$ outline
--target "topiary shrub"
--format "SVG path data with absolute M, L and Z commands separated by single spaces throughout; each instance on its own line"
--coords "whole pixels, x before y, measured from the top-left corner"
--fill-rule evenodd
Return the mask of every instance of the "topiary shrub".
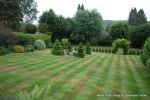
M 94 53 L 96 51 L 94 47 L 93 50 Z
M 26 45 L 25 48 L 25 52 L 34 52 L 35 50 L 34 46 L 30 45 Z
M 86 44 L 86 54 L 91 55 L 91 50 L 90 43 L 88 41 Z
M 55 44 L 52 50 L 52 54 L 55 55 L 64 55 L 64 51 L 58 39 L 55 41 Z
M 84 48 L 82 43 L 80 43 L 78 49 L 78 57 L 82 58 L 86 57 L 85 56 Z
M 99 52 L 99 50 L 100 49 L 96 48 L 96 52 Z
M 149 58 L 146 63 L 146 65 L 150 70 L 150 58 Z
M 99 48 L 99 52 L 101 52 L 101 48 Z
M 64 38 L 61 40 L 61 44 L 63 49 L 67 49 L 68 43 L 68 39 Z
M 107 48 L 105 48 L 105 53 L 107 53 Z
M 115 40 L 112 44 L 113 49 L 113 53 L 116 53 L 118 49 L 119 48 L 123 48 L 123 53 L 126 54 L 127 54 L 129 48 L 129 44 L 130 44 L 128 40 L 124 39 L 119 39 Z
M 42 50 L 46 48 L 45 42 L 44 41 L 39 39 L 40 40 L 36 40 L 34 44 L 35 49 L 40 50 Z
M 108 53 L 111 53 L 111 49 L 110 50 L 109 48 Z
M 17 53 L 24 53 L 25 50 L 24 47 L 25 46 L 17 45 L 15 46 L 14 47 L 14 51 Z
M 150 57 L 150 37 L 145 41 L 143 49 L 143 54 L 142 52 L 141 58 L 145 65 L 147 61 Z
M 69 51 L 70 52 L 74 51 L 73 50 L 70 42 L 68 42 L 67 48 Z

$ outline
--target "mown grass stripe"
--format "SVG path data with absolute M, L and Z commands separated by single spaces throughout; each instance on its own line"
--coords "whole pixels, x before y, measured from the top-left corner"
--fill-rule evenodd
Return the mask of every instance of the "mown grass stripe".
M 99 55 L 100 57 L 99 58 L 96 62 L 95 60 L 96 65 L 95 63 L 96 69 L 92 75 L 90 74 L 88 75 L 90 78 L 86 84 L 84 86 L 80 92 L 77 93 L 79 94 L 76 94 L 74 99 L 77 100 L 81 99 L 84 100 L 88 100 L 89 97 L 90 100 L 92 99 L 96 99 L 92 97 L 96 97 L 97 95 L 98 94 L 94 92 L 96 91 L 92 89 L 96 86 L 98 88 L 99 88 L 98 85 L 98 80 L 102 79 L 99 77 L 102 72 L 103 72 L 104 68 L 106 68 L 107 67 L 108 69 L 108 66 L 104 66 L 105 64 L 109 64 L 106 59 L 108 59 L 112 56 L 106 55 L 103 57 L 102 58 L 100 53 Z M 93 90 L 92 93 L 91 92 L 90 94 L 91 90 Z M 103 62 L 100 61 L 104 60 L 103 61 Z M 90 98 L 91 96 L 91 99 Z

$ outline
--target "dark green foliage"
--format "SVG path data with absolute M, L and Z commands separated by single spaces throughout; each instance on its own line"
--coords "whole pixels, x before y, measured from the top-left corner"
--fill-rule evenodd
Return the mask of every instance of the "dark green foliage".
M 88 41 L 86 44 L 86 54 L 90 54 L 89 55 L 91 54 L 91 50 L 90 43 Z
M 105 52 L 103 47 L 102 49 L 102 53 L 104 53 Z
M 9 45 L 13 45 L 17 42 L 17 38 L 13 33 L 9 32 L 0 32 L 0 46 L 3 46 L 8 47 Z
M 107 53 L 107 48 L 105 48 L 105 53 Z
M 116 53 L 118 49 L 119 48 L 123 48 L 123 53 L 126 54 L 127 54 L 129 46 L 129 44 L 128 40 L 124 39 L 119 39 L 115 40 L 112 44 L 113 48 L 113 53 Z
M 96 48 L 96 52 L 99 52 L 99 50 L 100 49 Z
M 76 52 L 78 49 L 76 46 L 75 48 Z
M 25 48 L 25 52 L 34 52 L 35 50 L 34 46 L 32 45 L 26 45 Z
M 94 53 L 96 51 L 94 47 L 93 50 Z
M 26 23 L 25 30 L 26 33 L 35 34 L 37 31 L 36 25 L 29 23 L 27 25 Z
M 4 47 L 0 47 L 0 55 L 5 55 L 6 53 L 6 49 Z
M 38 14 L 37 8 L 37 4 L 36 0 L 20 0 L 21 4 L 20 3 L 21 8 L 21 12 L 23 16 L 23 20 L 25 23 L 29 23 L 33 22 L 33 19 L 34 21 L 37 17 L 37 12 Z
M 110 49 L 108 49 L 108 52 L 111 53 L 113 51 Z
M 86 57 L 85 56 L 84 48 L 82 43 L 80 43 L 78 49 L 78 57 L 82 58 Z
M 148 24 L 142 24 L 144 25 L 140 25 L 134 28 L 133 29 L 130 34 L 130 38 L 132 45 L 131 43 L 132 47 L 138 48 L 141 48 L 143 45 L 145 41 L 150 35 L 150 25 Z
M 141 56 L 142 61 L 146 64 L 147 61 L 150 57 L 150 36 L 145 42 L 143 49 L 143 52 Z
M 64 55 L 64 51 L 58 39 L 55 41 L 55 44 L 53 48 L 52 53 L 54 55 Z
M 20 22 L 21 20 L 22 22 L 22 16 L 21 11 L 20 0 L 0 0 L 0 24 L 3 24 L 11 28 L 15 28 Z
M 146 63 L 146 65 L 150 70 L 150 58 L 149 58 Z
M 147 23 L 147 19 L 143 9 L 141 9 L 137 12 L 136 8 L 132 8 L 129 14 L 128 23 L 131 25 L 138 25 L 142 24 Z
M 99 52 L 101 52 L 101 48 L 99 48 Z
M 68 44 L 68 39 L 63 38 L 61 41 L 61 46 L 62 44 L 63 49 L 67 49 L 68 47 L 67 48 Z
M 41 23 L 38 25 L 38 29 L 40 33 L 47 33 L 48 31 L 48 27 L 47 23 Z
M 137 15 L 137 20 L 138 24 L 142 24 L 147 23 L 147 19 L 143 9 L 140 9 Z
M 110 36 L 111 36 L 113 40 L 115 40 L 119 38 L 126 38 L 127 40 L 128 36 L 128 25 L 124 23 L 118 22 L 120 23 L 117 23 L 111 26 L 109 32 L 110 30 Z
M 128 24 L 133 25 L 137 25 L 137 9 L 136 8 L 132 8 L 129 14 L 128 23 Z

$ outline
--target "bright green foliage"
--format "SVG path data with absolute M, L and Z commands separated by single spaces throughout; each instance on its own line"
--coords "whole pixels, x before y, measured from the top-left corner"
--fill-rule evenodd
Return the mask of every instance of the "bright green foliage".
M 63 48 L 63 49 L 67 49 L 68 41 L 68 39 L 64 38 L 61 40 L 61 44 Z
M 20 92 L 16 94 L 18 99 L 21 100 L 51 100 L 51 95 L 50 97 L 51 92 L 50 94 L 51 90 L 51 85 L 40 86 L 36 85 L 31 92 L 23 91 Z
M 142 60 L 145 64 L 147 61 L 150 57 L 150 36 L 145 42 L 143 49 L 143 55 L 142 53 L 141 57 Z
M 41 23 L 38 25 L 38 29 L 40 33 L 47 33 L 48 31 L 48 27 L 47 23 Z
M 26 33 L 35 34 L 37 32 L 37 28 L 36 25 L 29 23 L 27 25 L 26 23 L 25 30 Z
M 14 49 L 15 53 L 24 53 L 24 51 L 25 51 L 23 46 L 19 45 L 15 45 L 17 46 L 14 46 Z
M 113 53 L 116 53 L 118 49 L 119 48 L 123 48 L 123 53 L 126 54 L 127 54 L 129 47 L 129 41 L 125 39 L 119 39 L 115 40 L 112 44 L 113 49 Z
M 35 41 L 34 45 L 35 49 L 41 50 L 46 48 L 45 42 L 42 40 L 39 39 Z
M 85 53 L 84 48 L 82 43 L 80 43 L 78 49 L 78 57 L 83 58 L 85 57 Z
M 55 41 L 55 44 L 53 48 L 52 53 L 54 55 L 64 55 L 64 51 L 58 39 Z
M 28 34 L 20 33 L 14 33 L 17 38 L 17 44 L 25 46 L 26 45 L 34 44 L 35 38 Z
M 34 52 L 35 50 L 34 46 L 30 45 L 26 45 L 25 48 L 25 52 Z
M 70 42 L 68 42 L 67 48 L 71 53 L 72 51 L 72 47 Z
M 121 38 L 128 38 L 128 25 L 124 23 L 118 22 L 120 23 L 117 23 L 111 26 L 109 32 L 110 30 L 110 35 L 113 39 L 114 40 Z
M 86 44 L 86 54 L 90 54 L 89 55 L 91 54 L 91 50 L 90 43 L 88 41 Z

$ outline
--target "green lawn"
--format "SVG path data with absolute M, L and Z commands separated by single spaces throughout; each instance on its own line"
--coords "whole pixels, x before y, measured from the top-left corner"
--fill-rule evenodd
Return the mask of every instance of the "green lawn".
M 150 74 L 142 63 L 142 62 L 139 56 L 126 55 L 126 56 L 122 55 L 118 55 L 102 53 L 91 53 L 93 54 L 84 58 L 78 58 L 66 56 L 57 56 L 51 55 L 50 50 L 46 50 L 42 51 L 38 51 L 31 53 L 16 54 L 14 53 L 4 56 L 0 56 L 0 95 L 14 95 L 18 92 L 22 90 L 26 90 L 30 91 L 36 84 L 41 85 L 48 84 L 52 84 L 52 90 L 51 92 L 52 96 L 52 100 L 149 100 L 150 96 Z M 103 96 L 104 94 L 110 96 Z M 141 96 L 142 94 L 147 96 Z M 116 97 L 120 95 L 124 96 Z

